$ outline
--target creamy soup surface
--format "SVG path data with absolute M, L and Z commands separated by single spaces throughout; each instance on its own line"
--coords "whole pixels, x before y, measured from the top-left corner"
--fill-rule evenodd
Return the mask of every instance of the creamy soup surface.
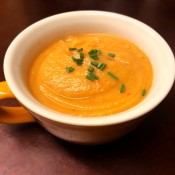
M 57 41 L 41 52 L 36 58 L 31 68 L 29 75 L 29 86 L 34 97 L 43 104 L 50 108 L 62 113 L 80 116 L 97 117 L 122 112 L 136 105 L 145 98 L 149 91 L 153 80 L 153 73 L 151 64 L 147 55 L 131 42 L 118 36 L 103 34 L 82 34 L 80 35 L 71 35 Z

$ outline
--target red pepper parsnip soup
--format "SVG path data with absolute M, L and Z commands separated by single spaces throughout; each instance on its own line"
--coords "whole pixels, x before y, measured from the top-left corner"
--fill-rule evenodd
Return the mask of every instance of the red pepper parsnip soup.
M 118 113 L 126 110 L 136 105 L 145 98 L 149 91 L 153 80 L 153 71 L 149 59 L 144 52 L 139 49 L 136 45 L 129 41 L 118 36 L 103 34 L 83 34 L 79 35 L 73 35 L 59 40 L 51 45 L 40 53 L 35 60 L 29 74 L 29 86 L 34 97 L 43 104 L 50 108 L 63 113 L 80 116 L 96 117 Z

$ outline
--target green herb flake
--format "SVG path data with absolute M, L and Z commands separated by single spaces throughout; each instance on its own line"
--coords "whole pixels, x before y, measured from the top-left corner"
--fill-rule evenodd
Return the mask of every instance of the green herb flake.
M 78 64 L 76 65 L 82 65 L 84 60 L 84 57 L 82 56 L 79 58 L 75 58 L 77 57 L 72 56 L 72 60 L 76 63 Z
M 100 78 L 96 75 L 90 72 L 86 77 L 87 79 L 92 81 L 97 80 Z
M 73 47 L 68 49 L 71 51 L 74 51 L 78 49 Z
M 117 76 L 110 72 L 108 72 L 106 73 L 114 79 L 117 80 L 119 80 L 119 78 Z
M 113 57 L 115 57 L 115 54 L 113 53 L 108 53 L 108 56 Z
M 94 67 L 90 66 L 89 65 L 88 71 L 92 73 L 94 72 Z
M 87 79 L 93 81 L 95 79 L 90 75 L 88 74 L 86 77 Z
M 96 50 L 97 55 L 98 57 L 101 53 L 101 50 Z
M 125 90 L 125 84 L 122 84 L 120 88 L 120 92 L 123 93 Z
M 97 68 L 102 69 L 100 70 L 104 70 L 104 69 L 106 66 L 106 64 L 104 63 L 98 63 Z
M 142 96 L 145 96 L 146 94 L 146 89 L 143 89 L 142 92 Z
M 99 57 L 97 57 L 101 54 L 101 50 L 93 49 L 92 50 L 88 52 L 88 53 L 91 58 L 97 60 L 95 59 L 99 59 Z
M 66 67 L 65 69 L 67 70 L 65 71 L 69 73 L 74 71 L 74 68 L 72 67 Z
M 100 62 L 97 64 L 97 68 L 99 68 L 104 64 Z
M 89 63 L 94 66 L 97 66 L 98 64 L 98 62 L 92 61 Z
M 96 67 L 101 70 L 104 70 L 106 66 L 106 64 L 104 63 L 92 61 L 91 62 L 90 64 Z
M 83 51 L 83 48 L 79 48 L 78 50 L 77 48 L 77 52 L 79 52 Z
M 84 53 L 80 53 L 80 58 L 83 59 L 84 59 Z
M 103 63 L 100 68 L 102 70 L 104 70 L 106 66 L 106 65 L 107 64 Z

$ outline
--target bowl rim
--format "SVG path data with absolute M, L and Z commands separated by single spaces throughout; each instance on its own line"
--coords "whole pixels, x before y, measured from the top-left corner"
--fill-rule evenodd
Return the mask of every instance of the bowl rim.
M 47 17 L 33 24 L 27 28 L 22 31 L 12 42 L 6 52 L 4 62 L 4 71 L 6 80 L 12 92 L 21 103 L 28 109 L 39 116 L 37 117 L 42 117 L 51 120 L 55 122 L 71 125 L 82 126 L 100 126 L 117 124 L 129 121 L 140 117 L 146 114 L 156 107 L 167 95 L 172 87 L 174 82 L 175 76 L 175 62 L 173 53 L 166 41 L 153 29 L 144 23 L 138 20 L 125 15 L 113 12 L 102 11 L 92 10 L 85 10 L 81 11 L 76 11 L 66 12 Z M 91 118 L 84 117 L 72 116 L 67 114 L 63 114 L 55 111 L 41 104 L 36 102 L 34 103 L 23 94 L 14 79 L 11 78 L 12 70 L 10 69 L 12 65 L 11 65 L 13 54 L 12 54 L 17 44 L 16 43 L 20 41 L 24 36 L 34 28 L 41 24 L 46 23 L 51 20 L 62 17 L 68 17 L 71 15 L 91 15 L 89 16 L 98 15 L 102 15 L 120 18 L 127 21 L 132 21 L 136 25 L 143 28 L 148 31 L 162 43 L 166 49 L 170 57 L 172 64 L 171 71 L 171 75 L 169 76 L 169 80 L 168 85 L 164 88 L 163 92 L 156 94 L 154 101 L 148 101 L 150 102 L 146 107 L 140 103 L 134 107 L 125 111 L 107 116 L 97 117 L 89 117 Z M 138 108 L 137 111 L 133 109 Z M 145 97 L 146 100 L 149 97 Z

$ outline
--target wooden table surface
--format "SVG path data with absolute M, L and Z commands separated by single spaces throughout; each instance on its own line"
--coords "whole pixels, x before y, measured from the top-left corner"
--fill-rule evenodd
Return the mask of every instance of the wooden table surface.
M 0 175 L 91 175 L 175 175 L 175 94 L 175 84 L 168 96 L 151 114 L 147 119 L 132 132 L 121 139 L 105 145 L 95 146 L 83 146 L 71 144 L 61 140 L 51 135 L 36 123 L 31 124 L 15 125 L 0 124 Z M 175 53 L 175 0 L 71 0 L 0 0 L 0 81 L 4 81 L 3 66 L 4 55 L 9 45 L 16 35 L 31 24 L 45 17 L 63 12 L 78 10 L 102 10 L 116 12 L 133 17 L 149 25 L 162 35 Z M 12 104 L 11 100 L 0 102 L 6 105 Z

